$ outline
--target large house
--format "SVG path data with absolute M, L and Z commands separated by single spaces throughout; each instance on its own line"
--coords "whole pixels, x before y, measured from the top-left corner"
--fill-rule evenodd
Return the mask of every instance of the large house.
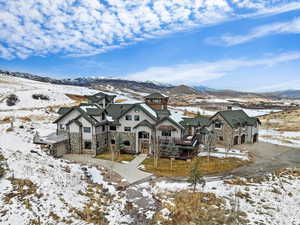
M 86 96 L 87 102 L 74 107 L 66 108 L 62 108 L 57 112 L 61 115 L 53 122 L 57 124 L 56 133 L 51 135 L 44 140 L 36 139 L 35 142 L 50 144 L 52 154 L 57 157 L 67 153 L 90 154 L 96 155 L 108 150 L 115 150 L 122 147 L 121 151 L 133 154 L 141 153 L 152 154 L 159 149 L 161 157 L 188 158 L 197 153 L 199 145 L 213 147 L 218 143 L 225 145 L 229 143 L 236 144 L 241 144 L 247 142 L 256 142 L 258 139 L 258 129 L 259 121 L 255 118 L 248 117 L 243 111 L 229 111 L 219 112 L 211 118 L 202 117 L 190 118 L 182 118 L 168 109 L 168 97 L 159 93 L 154 93 L 144 97 L 144 102 L 131 104 L 113 103 L 116 96 L 104 94 L 100 92 L 94 95 Z
M 168 102 L 168 97 L 159 93 L 154 93 L 145 97 L 145 102 L 130 104 L 113 103 L 114 96 L 107 95 L 102 93 L 98 93 L 92 96 L 86 96 L 89 102 L 83 103 L 78 106 L 67 108 L 62 108 L 58 111 L 60 115 L 54 122 L 57 126 L 56 137 L 51 139 L 59 140 L 59 143 L 52 143 L 52 154 L 59 156 L 66 153 L 79 153 L 99 154 L 116 146 L 120 140 L 123 147 L 122 151 L 128 153 L 142 153 L 153 154 L 155 143 L 159 144 L 162 156 L 185 157 L 195 150 L 198 145 L 196 135 L 191 138 L 186 138 L 184 134 L 185 128 L 181 125 L 177 115 L 169 111 L 167 106 Z

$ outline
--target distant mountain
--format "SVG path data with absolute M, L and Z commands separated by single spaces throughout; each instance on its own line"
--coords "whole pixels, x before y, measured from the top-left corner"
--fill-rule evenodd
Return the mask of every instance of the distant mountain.
M 190 95 L 191 94 L 200 94 L 199 91 L 191 87 L 184 85 L 180 85 L 178 86 L 170 87 L 167 89 L 167 93 L 173 95 L 177 95 L 186 94 Z
M 153 81 L 140 81 L 128 80 L 120 78 L 108 78 L 104 76 L 82 77 L 75 78 L 71 79 L 56 79 L 48 77 L 41 76 L 28 73 L 14 72 L 0 70 L 0 74 L 8 75 L 34 80 L 42 82 L 46 82 L 56 84 L 68 85 L 83 86 L 89 87 L 97 89 L 101 89 L 101 86 L 109 85 L 115 88 L 124 89 L 130 89 L 137 92 L 149 93 L 154 92 L 161 92 L 172 95 L 185 94 L 189 95 L 193 94 L 197 95 L 224 98 L 267 98 L 279 100 L 282 99 L 300 99 L 300 90 L 290 90 L 264 93 L 244 92 L 229 90 L 218 90 L 199 85 L 197 86 L 192 86 L 182 85 L 174 86 L 169 84 L 165 84 Z
M 285 91 L 281 91 L 265 93 L 263 94 L 265 95 L 272 98 L 289 99 L 300 99 L 300 90 L 283 90 Z
M 197 86 L 192 86 L 192 88 L 196 90 L 201 92 L 212 91 L 216 91 L 216 89 L 210 88 L 205 86 L 199 85 Z

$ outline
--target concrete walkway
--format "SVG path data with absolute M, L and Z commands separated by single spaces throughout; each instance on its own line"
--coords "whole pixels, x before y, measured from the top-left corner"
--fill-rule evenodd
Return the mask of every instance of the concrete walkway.
M 146 158 L 147 156 L 143 154 L 137 156 L 137 157 L 127 164 L 117 163 L 119 162 L 113 162 L 108 160 L 104 160 L 95 158 L 91 155 L 83 154 L 66 154 L 62 157 L 65 159 L 76 162 L 81 163 L 87 164 L 93 166 L 102 166 L 108 169 L 110 169 L 117 173 L 122 177 L 127 180 L 128 183 L 131 184 L 141 180 L 143 180 L 151 176 L 153 174 L 147 173 L 142 171 L 137 168 Z

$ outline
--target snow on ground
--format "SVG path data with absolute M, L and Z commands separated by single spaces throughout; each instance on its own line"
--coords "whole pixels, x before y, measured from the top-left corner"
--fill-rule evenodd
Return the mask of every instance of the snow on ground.
M 269 114 L 274 112 L 278 112 L 282 110 L 274 109 L 248 109 L 237 107 L 233 107 L 233 110 L 239 110 L 241 109 L 245 111 L 248 115 L 249 116 L 251 117 L 255 117 Z
M 196 113 L 198 113 L 198 112 L 202 115 L 206 115 L 210 116 L 214 115 L 217 111 L 211 111 L 203 109 L 199 106 L 181 106 L 177 107 L 171 107 L 177 110 L 179 110 L 183 112 L 186 111 Z
M 49 83 L 45 83 L 26 79 L 3 75 L 0 74 L 0 110 L 4 110 L 19 109 L 25 108 L 27 109 L 61 105 L 68 105 L 74 101 L 69 98 L 64 94 L 85 95 L 91 95 L 99 92 L 100 90 L 91 89 L 86 87 L 75 86 L 67 85 L 58 85 Z M 122 91 L 114 90 L 111 92 L 100 91 L 110 95 L 116 95 L 116 100 L 121 100 L 127 103 L 133 103 L 140 102 L 135 99 Z M 10 94 L 15 93 L 18 96 L 19 100 L 14 106 L 7 106 L 5 101 L 1 101 Z M 32 98 L 32 94 L 41 94 L 49 97 L 49 100 L 36 100 Z
M 0 178 L 0 225 L 15 224 L 31 224 L 39 217 L 41 224 L 67 224 L 62 221 L 72 221 L 71 224 L 90 224 L 80 219 L 70 208 L 74 207 L 81 212 L 89 200 L 87 196 L 79 194 L 79 192 L 85 192 L 90 186 L 82 168 L 79 164 L 72 164 L 60 159 L 55 159 L 51 156 L 48 156 L 39 146 L 32 143 L 32 139 L 37 127 L 39 127 L 39 131 L 46 133 L 51 129 L 45 124 L 41 123 L 23 122 L 16 121 L 14 131 L 6 132 L 10 124 L 0 124 L 0 153 L 7 159 L 8 169 L 7 173 L 4 178 Z M 92 176 L 92 181 L 97 184 L 100 184 L 103 188 L 107 188 L 110 195 L 114 196 L 111 203 L 107 206 L 103 206 L 103 211 L 107 213 L 107 217 L 109 224 L 113 225 L 131 221 L 129 216 L 124 216 L 121 211 L 123 210 L 126 202 L 126 198 L 120 197 L 112 184 L 108 184 L 104 179 L 100 171 L 95 168 L 89 168 L 88 170 Z M 29 180 L 24 187 L 15 189 L 8 178 L 12 176 L 15 181 L 24 182 L 19 180 Z M 33 192 L 28 195 L 23 193 L 32 188 Z M 7 200 L 7 196 L 12 197 L 8 204 Z M 54 215 L 58 215 L 58 220 Z M 20 125 L 24 126 L 21 129 Z
M 221 158 L 237 158 L 243 160 L 249 160 L 248 154 L 247 152 L 243 152 L 239 150 L 233 149 L 227 150 L 223 148 L 216 148 L 215 150 L 209 153 L 210 152 L 201 152 L 197 155 L 200 157 L 207 157 L 208 155 L 212 157 Z
M 260 129 L 260 140 L 266 142 L 268 142 L 274 144 L 287 146 L 292 147 L 299 147 L 300 145 L 300 132 L 282 131 L 277 131 L 273 129 Z
M 280 178 L 268 175 L 267 179 L 261 183 L 252 183 L 245 185 L 235 185 L 226 183 L 223 181 L 215 181 L 207 182 L 205 188 L 198 187 L 198 191 L 213 193 L 225 200 L 227 208 L 230 209 L 230 202 L 238 192 L 240 193 L 244 193 L 250 197 L 248 198 L 238 197 L 241 211 L 245 212 L 251 224 L 285 225 L 292 224 L 296 225 L 300 224 L 300 187 L 300 177 L 293 177 L 289 175 L 282 175 Z M 153 184 L 140 184 L 145 187 L 148 185 L 152 185 L 152 192 L 156 195 L 169 192 L 178 192 L 184 190 L 190 190 L 191 188 L 187 182 L 175 182 L 161 181 Z M 168 212 L 163 212 L 164 217 L 169 217 Z

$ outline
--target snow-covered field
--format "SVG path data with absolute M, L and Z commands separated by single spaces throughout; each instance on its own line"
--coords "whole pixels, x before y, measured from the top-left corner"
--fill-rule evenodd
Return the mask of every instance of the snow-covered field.
M 287 146 L 294 147 L 300 147 L 300 132 L 284 131 L 277 131 L 273 129 L 269 128 L 271 129 L 260 129 L 260 140 L 266 142 L 268 142 L 274 144 Z
M 296 225 L 300 224 L 300 177 L 298 176 L 293 177 L 288 174 L 277 176 L 268 175 L 264 181 L 249 183 L 245 180 L 245 184 L 238 185 L 227 183 L 223 181 L 214 181 L 208 182 L 204 188 L 198 187 L 199 192 L 213 193 L 218 197 L 220 197 L 225 200 L 225 207 L 231 210 L 231 202 L 237 194 L 242 193 L 242 195 L 238 195 L 239 209 L 247 214 L 246 218 L 250 221 L 248 224 L 288 225 Z M 140 185 L 144 187 L 150 186 L 153 193 L 160 196 L 166 196 L 166 193 L 177 193 L 184 190 L 191 190 L 189 183 L 183 182 L 178 183 L 174 182 L 161 181 L 153 184 L 145 183 Z M 172 217 L 170 209 L 177 210 L 174 207 L 174 199 L 171 198 L 162 200 L 169 203 L 170 208 L 165 208 L 161 208 L 161 213 L 165 219 Z M 242 197 L 243 194 L 246 197 Z
M 131 221 L 130 217 L 122 214 L 125 206 L 126 198 L 119 195 L 113 185 L 104 180 L 101 170 L 94 167 L 88 168 L 88 172 L 91 176 L 91 180 L 94 184 L 89 183 L 83 169 L 79 164 L 73 164 L 63 160 L 55 159 L 47 154 L 38 146 L 32 143 L 32 139 L 36 129 L 38 126 L 31 123 L 22 123 L 16 122 L 14 131 L 6 132 L 8 125 L 0 125 L 0 154 L 5 157 L 8 168 L 4 177 L 0 179 L 0 224 L 6 225 L 9 224 L 15 225 L 32 224 L 37 221 L 42 222 L 39 224 L 66 224 L 68 220 L 72 224 L 94 224 L 88 222 L 88 219 L 79 217 L 78 213 L 84 215 L 87 206 L 92 198 L 98 197 L 98 201 L 103 201 L 103 204 L 96 206 L 106 215 L 105 217 L 109 224 L 113 225 Z M 97 194 L 97 190 L 107 189 L 107 195 Z M 47 133 L 47 128 L 45 125 L 42 129 Z M 89 195 L 85 194 L 89 189 Z M 23 128 L 19 128 L 22 124 Z

